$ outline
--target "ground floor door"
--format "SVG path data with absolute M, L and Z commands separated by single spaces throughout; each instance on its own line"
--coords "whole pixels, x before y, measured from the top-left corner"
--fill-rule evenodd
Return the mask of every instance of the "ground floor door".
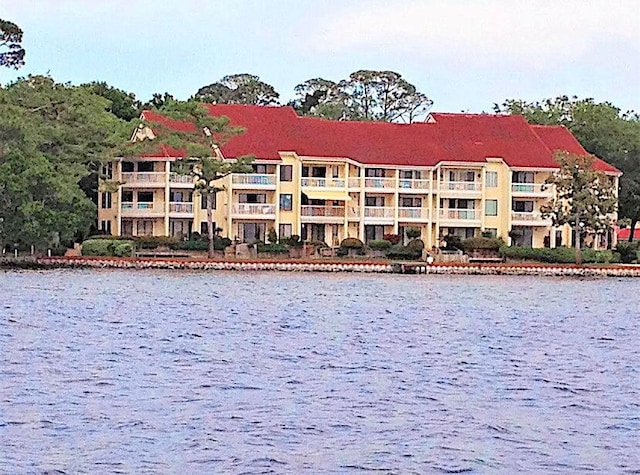
M 313 224 L 305 223 L 302 224 L 301 235 L 302 240 L 307 241 L 318 241 L 325 242 L 325 224 Z
M 175 237 L 179 239 L 187 239 L 191 236 L 192 228 L 192 220 L 176 219 L 172 219 L 169 223 L 170 236 Z
M 240 237 L 243 243 L 253 243 L 257 241 L 265 241 L 266 224 L 259 222 L 246 222 L 244 223 L 238 223 Z
M 533 229 L 530 227 L 513 227 L 512 234 L 512 238 L 516 246 L 527 247 L 532 247 L 533 243 Z

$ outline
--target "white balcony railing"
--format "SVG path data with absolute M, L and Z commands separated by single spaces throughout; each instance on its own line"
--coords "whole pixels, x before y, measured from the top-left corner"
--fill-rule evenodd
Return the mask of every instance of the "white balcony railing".
M 255 216 L 266 215 L 275 215 L 276 210 L 276 206 L 273 204 L 255 204 L 241 203 L 232 205 L 232 213 L 238 215 L 251 215 Z
M 193 179 L 190 175 L 186 175 L 174 173 L 170 173 L 170 179 L 169 177 L 170 183 L 177 184 L 193 184 Z
M 399 208 L 399 218 L 410 219 L 418 219 L 427 220 L 429 214 L 428 209 L 415 207 L 417 208 Z
M 478 192 L 482 190 L 482 186 L 481 182 L 472 181 L 465 181 L 459 182 L 448 181 L 440 183 L 440 191 L 451 191 L 474 192 Z
M 365 209 L 365 217 L 372 218 L 395 218 L 395 209 L 392 207 L 371 207 L 365 206 L 364 211 Z
M 395 178 L 383 178 L 369 177 L 365 179 L 365 188 L 380 189 L 395 189 Z
M 169 210 L 170 212 L 181 213 L 193 213 L 193 203 L 191 202 L 171 202 L 169 205 Z
M 402 189 L 428 190 L 430 185 L 430 180 L 424 179 L 399 179 L 399 187 Z
M 344 178 L 324 178 L 302 177 L 301 180 L 301 187 L 327 188 L 344 188 L 346 183 Z
M 540 212 L 536 211 L 532 212 L 512 212 L 511 217 L 512 221 L 524 221 L 528 222 L 537 221 L 542 221 L 546 220 Z
M 126 212 L 127 211 L 145 211 L 154 209 L 154 202 L 121 202 L 121 209 Z
M 478 211 L 474 209 L 440 209 L 439 214 L 440 218 L 446 220 L 480 220 L 480 215 Z
M 511 189 L 514 194 L 541 194 L 552 195 L 552 190 L 551 185 L 542 184 L 538 183 L 513 183 Z
M 127 184 L 138 183 L 143 183 L 145 184 L 150 183 L 152 184 L 165 182 L 164 181 L 166 177 L 166 173 L 162 172 L 126 172 L 122 174 L 122 181 Z
M 232 183 L 235 185 L 243 185 L 266 186 L 275 186 L 276 182 L 276 175 L 270 174 L 232 174 Z
M 360 188 L 361 184 L 361 179 L 358 177 L 352 177 L 348 178 L 348 184 L 349 188 Z
M 325 206 L 308 206 L 306 205 L 301 207 L 301 216 L 314 217 L 345 217 L 345 207 Z

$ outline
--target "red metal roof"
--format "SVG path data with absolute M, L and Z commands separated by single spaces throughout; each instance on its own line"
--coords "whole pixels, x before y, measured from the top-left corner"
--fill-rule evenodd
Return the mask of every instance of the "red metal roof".
M 302 156 L 349 158 L 362 164 L 398 166 L 434 166 L 441 162 L 486 162 L 486 158 L 502 158 L 509 166 L 519 168 L 558 168 L 558 163 L 554 160 L 552 150 L 559 149 L 582 154 L 587 154 L 570 132 L 563 127 L 530 126 L 522 116 L 508 115 L 432 113 L 428 122 L 409 124 L 357 121 L 334 121 L 309 117 L 299 117 L 291 107 L 232 105 L 206 105 L 212 115 L 228 117 L 232 125 L 245 127 L 246 132 L 232 139 L 221 147 L 223 155 L 228 158 L 252 154 L 258 159 L 275 160 L 280 158 L 279 152 L 294 152 Z M 182 131 L 193 131 L 193 125 L 169 119 L 155 112 L 143 111 L 143 118 Z M 597 159 L 598 170 L 617 172 L 615 168 Z M 162 151 L 178 157 L 182 154 L 166 149 Z
M 626 228 L 622 229 L 617 230 L 617 236 L 618 240 L 628 240 L 630 235 L 630 228 Z M 640 240 L 640 227 L 639 229 L 638 227 L 634 229 L 634 240 Z
M 559 150 L 568 152 L 575 155 L 590 155 L 582 146 L 575 137 L 566 127 L 559 125 L 530 125 L 535 132 L 547 146 L 550 150 L 554 151 Z M 594 163 L 594 168 L 599 171 L 613 173 L 621 173 L 618 169 L 596 157 Z

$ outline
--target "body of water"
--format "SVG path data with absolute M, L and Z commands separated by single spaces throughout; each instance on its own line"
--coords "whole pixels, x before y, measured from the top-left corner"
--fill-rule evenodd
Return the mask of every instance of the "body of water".
M 435 276 L 145 271 L 58 271 L 0 273 L 0 473 L 311 473 L 378 473 L 401 474 L 448 473 L 640 473 L 640 289 L 638 280 L 471 276 Z

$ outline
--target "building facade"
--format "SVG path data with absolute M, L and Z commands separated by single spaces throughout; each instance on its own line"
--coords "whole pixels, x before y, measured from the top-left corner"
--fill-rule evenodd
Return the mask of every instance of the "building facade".
M 566 128 L 530 126 L 522 117 L 479 114 L 431 114 L 424 124 L 398 124 L 332 121 L 299 117 L 288 107 L 210 105 L 212 115 L 229 117 L 234 125 L 242 125 L 247 131 L 219 149 L 224 160 L 248 154 L 256 155 L 252 173 L 225 176 L 224 190 L 216 196 L 214 219 L 218 234 L 242 242 L 265 241 L 272 228 L 280 238 L 296 235 L 307 241 L 323 241 L 335 247 L 346 237 L 356 237 L 365 242 L 382 238 L 387 234 L 398 234 L 406 240 L 405 230 L 418 227 L 426 247 L 438 246 L 447 234 L 466 238 L 489 234 L 513 244 L 536 247 L 571 245 L 570 229 L 556 228 L 541 215 L 540 207 L 554 198 L 554 190 L 543 183 L 559 167 L 553 158 L 553 150 L 586 153 Z M 104 232 L 116 235 L 162 235 L 188 239 L 194 232 L 207 233 L 206 209 L 189 176 L 173 173 L 172 166 L 179 154 L 167 152 L 163 156 L 116 160 L 104 165 L 104 181 L 118 186 L 102 186 L 99 195 L 98 225 Z M 595 165 L 616 183 L 620 172 L 598 159 Z M 151 124 L 165 120 L 160 115 L 145 111 L 142 116 Z M 594 248 L 611 244 L 606 236 L 594 243 Z M 144 130 L 146 138 L 154 133 Z

